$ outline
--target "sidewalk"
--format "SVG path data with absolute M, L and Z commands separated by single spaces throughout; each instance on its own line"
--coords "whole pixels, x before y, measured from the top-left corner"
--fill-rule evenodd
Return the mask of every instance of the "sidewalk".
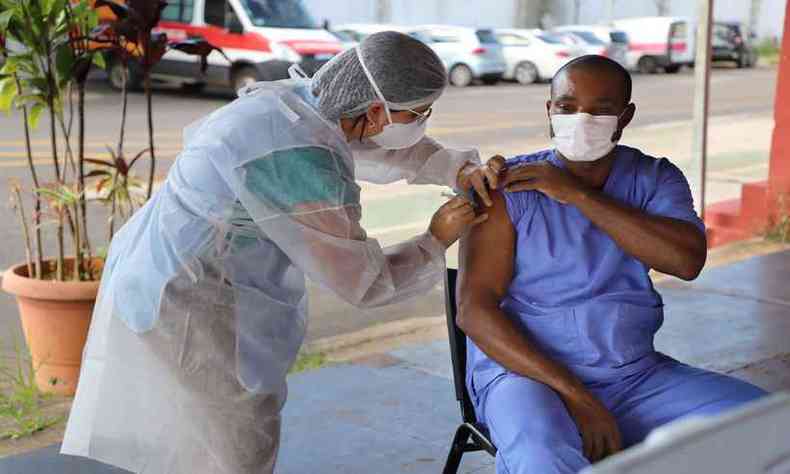
M 433 341 L 409 345 L 290 377 L 290 397 L 284 413 L 282 448 L 277 472 L 281 474 L 330 473 L 435 473 L 441 471 L 451 438 L 460 418 L 452 387 L 447 339 L 439 338 Z M 790 388 L 790 293 L 786 284 L 790 279 L 790 250 L 706 270 L 697 281 L 690 283 L 668 278 L 658 285 L 666 304 L 665 323 L 657 338 L 657 349 L 688 363 L 743 378 L 772 391 Z M 57 446 L 24 455 L 0 459 L 0 471 L 4 474 L 106 474 L 123 472 L 99 464 L 57 455 Z M 460 473 L 493 473 L 493 459 L 483 453 L 465 455 Z

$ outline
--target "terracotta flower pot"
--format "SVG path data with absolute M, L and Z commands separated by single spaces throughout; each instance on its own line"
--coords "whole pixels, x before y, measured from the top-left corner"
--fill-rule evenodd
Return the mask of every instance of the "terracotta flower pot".
M 15 296 L 19 305 L 20 317 L 26 341 L 32 357 L 33 366 L 36 371 L 36 383 L 41 391 L 65 395 L 73 395 L 76 390 L 83 350 L 86 340 L 93 309 L 99 286 L 99 281 L 66 282 L 32 279 L 28 277 L 28 269 L 26 264 L 21 264 L 8 269 L 3 276 L 2 289 Z M 69 260 L 66 267 L 73 266 L 73 260 Z

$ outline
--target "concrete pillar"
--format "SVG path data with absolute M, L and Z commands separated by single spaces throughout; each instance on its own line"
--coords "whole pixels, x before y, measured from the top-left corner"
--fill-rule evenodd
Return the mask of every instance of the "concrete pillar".
M 790 194 L 790 63 L 790 2 L 787 2 L 786 9 L 784 31 L 781 47 L 781 55 L 778 70 L 777 86 L 774 109 L 775 125 L 773 133 L 769 171 L 769 194 L 774 199 L 781 195 Z

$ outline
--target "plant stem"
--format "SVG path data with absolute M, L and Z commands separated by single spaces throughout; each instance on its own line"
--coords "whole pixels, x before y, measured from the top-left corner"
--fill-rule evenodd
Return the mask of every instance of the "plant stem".
M 19 186 L 14 186 L 13 192 L 16 200 L 18 213 L 24 236 L 26 255 L 26 261 L 28 269 L 28 277 L 32 278 L 33 274 L 32 251 L 30 238 L 29 227 L 25 216 L 24 205 Z
M 80 196 L 80 201 L 82 224 L 84 231 L 83 241 L 88 259 L 88 266 L 92 265 L 92 251 L 88 231 L 87 214 L 86 210 L 87 204 L 87 197 L 85 193 L 84 151 L 85 133 L 85 112 L 84 108 L 85 86 L 83 81 L 78 84 L 78 153 L 79 175 L 79 188 L 82 193 Z
M 145 75 L 145 86 L 147 102 L 147 110 L 148 128 L 149 142 L 150 164 L 150 168 L 146 200 L 151 198 L 154 182 L 154 176 L 156 163 L 153 134 L 152 102 L 150 80 L 150 67 L 146 66 L 144 71 Z M 146 55 L 150 54 L 146 49 Z
M 29 126 L 28 119 L 27 107 L 23 105 L 22 108 L 26 152 L 29 168 L 35 189 L 39 189 L 40 185 L 38 179 L 36 168 L 33 160 Z M 41 279 L 43 268 L 43 249 L 40 226 L 38 224 L 38 217 L 34 218 L 35 230 L 36 259 L 35 274 L 35 279 Z M 41 199 L 38 193 L 34 193 L 35 201 L 35 216 L 39 216 L 41 211 Z M 18 95 L 23 94 L 21 82 L 16 72 L 14 75 Z M 28 275 L 33 278 L 33 272 Z
M 45 28 L 43 35 L 45 43 L 46 69 L 46 77 L 48 86 L 47 101 L 50 117 L 51 145 L 55 170 L 56 180 L 59 185 L 63 184 L 60 172 L 60 166 L 58 156 L 56 129 L 55 108 L 55 100 L 57 87 L 55 79 L 55 73 L 52 61 L 52 56 L 49 29 Z M 64 209 L 59 209 L 59 219 L 57 229 L 58 259 L 57 264 L 57 279 L 62 282 L 64 278 L 64 236 L 63 219 Z
M 128 64 L 128 60 L 123 60 L 122 77 L 122 108 L 120 132 L 117 157 L 123 157 L 123 150 L 125 130 L 127 114 L 128 92 L 127 81 L 128 69 L 127 71 Z
M 73 276 L 74 281 L 81 281 L 82 257 L 80 222 L 80 204 L 78 201 L 73 204 L 74 219 L 77 223 L 74 227 L 74 248 L 75 254 Z

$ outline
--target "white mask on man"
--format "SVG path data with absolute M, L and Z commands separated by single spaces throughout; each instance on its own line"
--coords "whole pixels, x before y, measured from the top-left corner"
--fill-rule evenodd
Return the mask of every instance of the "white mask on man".
M 596 116 L 586 113 L 577 113 L 573 114 L 551 114 L 551 122 L 553 133 L 553 141 L 556 148 L 564 157 L 571 161 L 588 162 L 597 160 L 607 155 L 616 145 L 617 141 L 613 139 L 618 128 L 619 116 L 611 115 L 602 115 Z

